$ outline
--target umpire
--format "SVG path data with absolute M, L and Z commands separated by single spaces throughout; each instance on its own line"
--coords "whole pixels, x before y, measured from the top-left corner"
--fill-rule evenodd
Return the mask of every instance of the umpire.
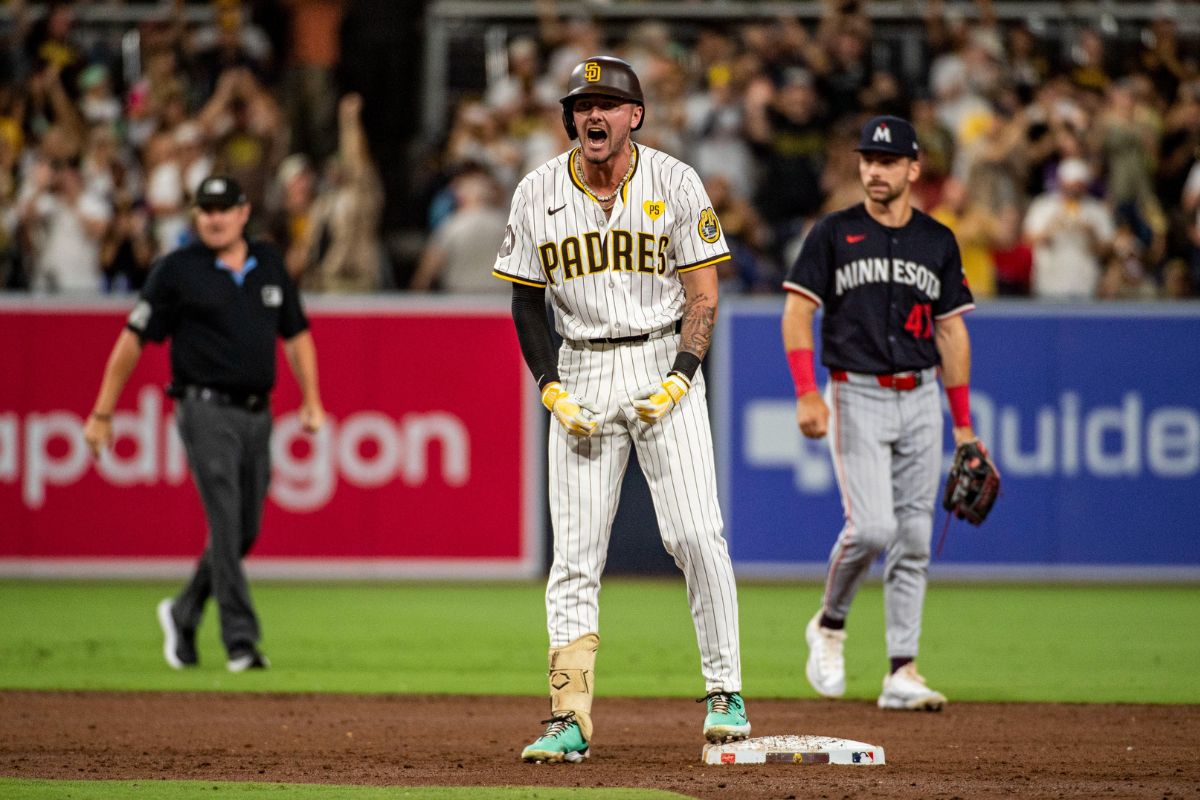
M 139 360 L 144 342 L 171 339 L 172 382 L 166 391 L 176 400 L 175 415 L 193 477 L 206 512 L 210 537 L 190 581 L 177 596 L 160 602 L 157 615 L 165 635 L 164 656 L 170 666 L 179 670 L 199 663 L 194 638 L 208 597 L 215 595 L 230 672 L 268 668 L 268 660 L 258 649 L 260 632 L 242 563 L 258 536 L 270 475 L 269 441 L 272 423 L 268 396 L 275 383 L 275 336 L 283 338 L 286 357 L 303 394 L 299 414 L 306 431 L 317 432 L 325 416 L 318 389 L 316 350 L 297 288 L 287 274 L 280 251 L 270 243 L 246 240 L 244 233 L 251 209 L 238 182 L 226 176 L 209 176 L 198 188 L 193 215 L 199 241 L 165 256 L 155 266 L 108 359 L 97 398 L 84 430 L 87 443 L 95 456 L 112 443 L 112 414 L 118 399 Z

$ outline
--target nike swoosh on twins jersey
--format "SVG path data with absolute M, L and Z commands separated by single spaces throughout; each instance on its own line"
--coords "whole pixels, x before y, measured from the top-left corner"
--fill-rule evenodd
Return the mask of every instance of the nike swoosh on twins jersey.
M 847 243 L 853 244 L 858 243 L 866 239 L 865 233 L 860 235 L 847 235 L 845 238 Z
M 548 215 L 552 216 L 566 208 L 566 203 L 556 208 L 547 208 Z

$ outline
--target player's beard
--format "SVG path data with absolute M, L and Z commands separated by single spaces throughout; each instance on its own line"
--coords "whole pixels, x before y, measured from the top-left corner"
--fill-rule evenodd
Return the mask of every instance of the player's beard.
M 898 185 L 893 185 L 883 181 L 876 181 L 864 184 L 864 188 L 867 198 L 872 202 L 886 207 L 891 205 L 896 200 L 907 194 L 909 186 L 907 180 L 901 179 Z M 872 189 L 881 189 L 886 187 L 886 191 L 872 193 Z
M 581 150 L 585 159 L 590 163 L 596 165 L 603 165 L 611 162 L 621 153 L 628 149 L 629 131 L 624 132 L 620 137 L 614 135 L 611 130 L 606 141 L 607 149 L 600 155 L 590 154 L 586 144 Z

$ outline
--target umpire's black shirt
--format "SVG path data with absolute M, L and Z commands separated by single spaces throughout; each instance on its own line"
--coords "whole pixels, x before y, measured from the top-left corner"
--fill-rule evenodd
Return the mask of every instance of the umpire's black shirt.
M 285 270 L 281 252 L 268 242 L 249 242 L 246 264 L 240 277 L 218 264 L 216 253 L 199 242 L 172 252 L 161 258 L 149 275 L 139 301 L 127 320 L 127 327 L 143 341 L 161 342 L 170 336 L 172 376 L 175 386 L 197 385 L 235 393 L 268 393 L 275 384 L 276 336 L 289 339 L 309 328 L 296 287 Z

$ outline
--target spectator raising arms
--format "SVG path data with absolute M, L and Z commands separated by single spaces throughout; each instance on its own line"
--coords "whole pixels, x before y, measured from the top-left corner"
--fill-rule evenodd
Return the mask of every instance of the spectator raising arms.
M 34 258 L 33 288 L 53 292 L 97 292 L 101 287 L 100 244 L 111 216 L 111 209 L 103 198 L 86 190 L 77 164 L 70 161 L 38 161 L 33 168 L 31 180 L 18 203 L 20 220 L 26 227 Z
M 1034 247 L 1033 290 L 1035 297 L 1053 299 L 1085 299 L 1094 297 L 1103 267 L 1103 259 L 1110 247 L 1114 234 L 1114 222 L 1111 212 L 1098 200 L 1087 194 L 1087 187 L 1091 179 L 1091 171 L 1085 161 L 1067 158 L 1058 168 L 1059 189 L 1042 195 L 1034 200 L 1025 219 L 1025 232 Z
M 379 230 L 383 201 L 382 189 L 369 153 L 361 122 L 362 100 L 360 95 L 352 93 L 341 98 L 338 109 L 339 131 L 339 157 L 332 163 L 327 188 L 318 198 L 313 209 L 310 230 L 308 265 L 302 276 L 301 287 L 313 291 L 340 292 L 370 292 L 380 289 L 383 277 L 384 256 Z

